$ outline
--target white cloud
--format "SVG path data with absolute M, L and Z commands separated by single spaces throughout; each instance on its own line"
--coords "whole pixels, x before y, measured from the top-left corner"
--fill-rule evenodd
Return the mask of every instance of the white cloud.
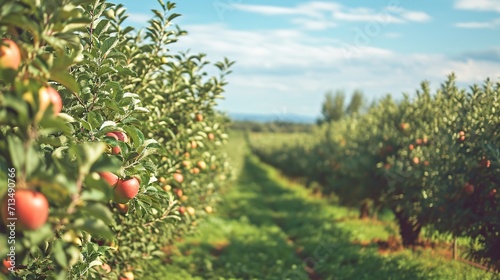
M 342 9 L 342 5 L 336 3 L 322 2 L 311 1 L 310 3 L 298 5 L 294 7 L 286 7 L 266 5 L 235 4 L 231 6 L 235 8 L 235 9 L 243 11 L 256 13 L 264 15 L 305 15 L 315 17 L 321 16 L 325 12 L 338 11 Z
M 292 20 L 292 24 L 293 23 L 299 26 L 304 29 L 309 30 L 323 30 L 337 27 L 337 23 L 326 20 L 320 20 L 304 18 L 296 18 Z
M 403 23 L 404 21 L 403 19 L 399 18 L 387 13 L 381 13 L 377 14 L 372 11 L 368 10 L 363 11 L 359 10 L 357 11 L 341 12 L 337 12 L 333 13 L 333 18 L 341 21 L 364 22 L 369 22 L 392 23 Z
M 424 12 L 414 11 L 403 11 L 401 15 L 403 19 L 405 19 L 409 21 L 420 22 L 426 22 L 431 20 L 432 19 L 431 16 Z
M 342 12 L 334 13 L 333 17 L 341 20 L 352 21 L 369 22 L 392 23 L 403 23 L 411 21 L 416 22 L 424 22 L 432 20 L 431 16 L 424 12 L 406 10 L 400 7 L 388 6 L 379 11 L 376 11 L 372 9 L 366 8 L 360 8 L 348 9 L 347 12 Z
M 339 22 L 376 22 L 384 24 L 392 23 L 423 22 L 431 20 L 431 16 L 424 12 L 406 10 L 400 7 L 392 6 L 384 7 L 379 10 L 364 7 L 354 8 L 347 7 L 335 2 L 330 2 L 312 1 L 305 4 L 301 4 L 294 7 L 287 7 L 267 5 L 234 4 L 232 7 L 238 10 L 248 12 L 269 16 L 295 16 L 291 21 L 305 29 L 320 30 L 337 27 Z
M 213 61 L 226 57 L 236 61 L 234 72 L 228 78 L 229 84 L 227 98 L 222 104 L 222 109 L 230 109 L 234 111 L 251 111 L 264 113 L 285 107 L 291 112 L 309 115 L 315 115 L 319 110 L 323 95 L 326 90 L 344 88 L 348 93 L 357 88 L 363 89 L 369 97 L 379 97 L 387 93 L 392 93 L 397 96 L 404 92 L 413 93 L 422 80 L 429 80 L 435 88 L 453 71 L 457 73 L 458 81 L 469 84 L 483 81 L 487 76 L 495 79 L 500 76 L 500 61 L 479 58 L 471 56 L 467 59 L 439 54 L 405 54 L 366 45 L 353 49 L 346 49 L 341 41 L 327 37 L 313 37 L 302 31 L 295 29 L 287 29 L 259 31 L 241 31 L 229 29 L 222 24 L 210 25 L 199 25 L 183 26 L 191 35 L 182 37 L 175 48 L 190 49 L 209 54 L 209 59 Z M 346 53 L 350 55 L 350 59 L 346 59 Z M 396 37 L 400 34 L 388 35 Z
M 455 24 L 456 27 L 470 29 L 478 29 L 489 28 L 493 28 L 494 26 L 489 22 L 460 22 Z
M 492 29 L 498 27 L 500 27 L 500 18 L 485 22 L 460 22 L 455 24 L 456 27 L 470 29 L 488 29 L 486 28 Z
M 292 8 L 274 6 L 260 5 L 235 4 L 232 7 L 243 11 L 256 13 L 266 15 L 290 15 L 305 14 L 309 14 L 305 11 L 302 11 Z
M 186 28 L 191 36 L 182 37 L 180 42 L 188 46 L 204 47 L 206 53 L 217 53 L 236 58 L 239 64 L 245 67 L 261 67 L 270 68 L 294 66 L 310 67 L 316 65 L 329 65 L 349 59 L 358 59 L 374 55 L 379 56 L 390 55 L 390 51 L 362 45 L 354 45 L 350 48 L 339 40 L 326 38 L 309 37 L 297 30 L 238 31 L 227 29 L 222 25 L 197 25 Z M 214 39 L 213 35 L 217 34 L 218 39 Z
M 153 17 L 149 14 L 134 13 L 130 13 L 128 18 L 127 19 L 132 22 L 137 23 L 144 25 L 146 25 L 148 20 L 149 20 Z
M 500 12 L 500 1 L 498 0 L 456 0 L 455 3 L 455 8 L 460 9 L 468 10 L 487 11 L 493 11 Z
M 309 3 L 300 5 L 299 6 L 300 9 L 307 9 L 327 11 L 337 11 L 342 9 L 343 7 L 341 4 L 333 2 L 332 2 L 310 1 Z

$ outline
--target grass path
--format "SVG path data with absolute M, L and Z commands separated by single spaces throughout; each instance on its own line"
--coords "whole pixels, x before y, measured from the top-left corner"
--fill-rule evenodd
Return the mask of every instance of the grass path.
M 280 177 L 276 170 L 261 163 L 254 156 L 246 156 L 239 177 L 235 186 L 224 195 L 225 201 L 217 213 L 201 224 L 197 235 L 189 237 L 170 253 L 171 263 L 164 265 L 150 277 L 158 279 L 239 279 L 368 279 L 496 279 L 492 275 L 457 262 L 451 262 L 434 255 L 429 251 L 412 252 L 408 250 L 384 256 L 379 253 L 376 245 L 361 246 L 355 240 L 387 239 L 394 229 L 379 222 L 368 222 L 349 218 L 357 214 L 348 209 L 328 204 L 325 200 L 313 197 L 302 187 L 291 183 Z

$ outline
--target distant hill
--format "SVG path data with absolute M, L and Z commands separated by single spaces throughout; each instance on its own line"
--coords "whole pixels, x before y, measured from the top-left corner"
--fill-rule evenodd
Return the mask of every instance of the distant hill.
M 280 121 L 298 123 L 312 124 L 316 122 L 316 117 L 298 115 L 292 114 L 256 114 L 234 113 L 228 113 L 231 119 L 237 121 L 250 121 L 263 123 L 275 121 Z

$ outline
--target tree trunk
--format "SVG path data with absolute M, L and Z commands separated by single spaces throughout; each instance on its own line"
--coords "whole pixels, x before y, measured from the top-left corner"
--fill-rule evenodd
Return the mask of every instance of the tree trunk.
M 453 260 L 457 260 L 458 258 L 458 250 L 457 243 L 457 239 L 454 235 L 453 240 L 453 248 L 452 252 Z
M 422 227 L 417 218 L 412 218 L 408 217 L 401 211 L 394 211 L 397 220 L 400 228 L 400 233 L 404 247 L 408 248 L 417 244 Z
M 367 201 L 363 201 L 360 208 L 360 213 L 359 218 L 362 219 L 367 219 L 370 215 L 369 210 L 369 206 Z
M 378 220 L 378 212 L 379 212 L 381 208 L 381 204 L 377 202 L 374 202 L 372 209 L 372 214 L 371 218 L 374 220 Z

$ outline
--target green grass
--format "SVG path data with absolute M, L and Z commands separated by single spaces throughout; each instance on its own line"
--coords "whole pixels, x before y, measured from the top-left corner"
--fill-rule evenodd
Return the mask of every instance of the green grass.
M 143 279 L 308 279 L 312 276 L 317 279 L 497 279 L 493 275 L 458 262 L 450 261 L 426 251 L 414 251 L 406 250 L 384 256 L 378 253 L 378 247 L 374 245 L 363 246 L 355 244 L 355 240 L 387 239 L 390 235 L 396 234 L 396 229 L 391 223 L 356 220 L 357 211 L 329 204 L 324 199 L 312 197 L 307 190 L 282 178 L 276 170 L 259 162 L 254 156 L 242 156 L 246 149 L 241 145 L 232 143 L 230 156 L 239 161 L 240 169 L 238 180 L 224 195 L 225 200 L 217 212 L 200 225 L 197 235 L 186 237 L 184 241 L 169 253 L 170 263 L 154 263 L 159 269 Z M 311 267 L 309 276 L 304 268 L 305 264 Z

